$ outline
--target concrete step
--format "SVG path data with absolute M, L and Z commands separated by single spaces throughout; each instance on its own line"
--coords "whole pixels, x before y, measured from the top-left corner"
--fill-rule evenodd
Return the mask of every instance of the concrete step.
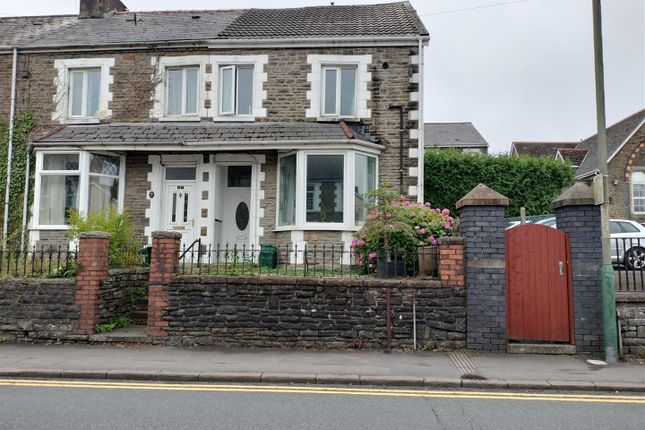
M 507 353 L 512 354 L 532 354 L 555 355 L 576 355 L 576 345 L 560 344 L 542 344 L 520 343 L 509 343 L 507 346 Z
M 115 342 L 124 343 L 152 343 L 152 339 L 147 336 L 147 327 L 144 325 L 135 325 L 128 327 L 114 330 L 114 331 L 106 333 L 98 333 L 90 336 L 89 338 L 90 342 L 103 343 Z

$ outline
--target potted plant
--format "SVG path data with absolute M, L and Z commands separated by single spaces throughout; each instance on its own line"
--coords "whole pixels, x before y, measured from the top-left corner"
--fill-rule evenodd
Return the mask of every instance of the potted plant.
M 394 277 L 415 274 L 418 268 L 421 275 L 432 276 L 436 274 L 436 244 L 438 238 L 450 234 L 452 230 L 453 222 L 448 209 L 433 209 L 429 203 L 414 203 L 388 190 L 386 185 L 369 194 L 369 198 L 374 202 L 368 206 L 369 210 L 364 226 L 356 235 L 352 245 L 356 262 L 366 273 L 375 272 L 382 277 Z

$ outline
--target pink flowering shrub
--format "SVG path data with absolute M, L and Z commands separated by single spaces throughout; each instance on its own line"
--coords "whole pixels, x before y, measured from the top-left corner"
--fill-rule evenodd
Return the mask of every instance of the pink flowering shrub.
M 355 235 L 352 245 L 353 252 L 356 260 L 356 265 L 368 272 L 375 270 L 377 260 L 387 261 L 400 260 L 405 260 L 408 265 L 413 266 L 416 258 L 416 249 L 421 246 L 435 246 L 438 238 L 452 234 L 454 222 L 448 209 L 434 209 L 429 202 L 424 203 L 412 202 L 390 191 L 386 188 L 380 188 L 372 193 L 376 203 L 370 206 L 364 226 Z

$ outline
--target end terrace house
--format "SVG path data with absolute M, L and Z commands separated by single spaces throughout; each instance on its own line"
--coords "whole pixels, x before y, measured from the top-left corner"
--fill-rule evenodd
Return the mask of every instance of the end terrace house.
M 256 245 L 263 243 L 295 244 L 336 243 L 347 247 L 366 216 L 366 194 L 385 181 L 402 194 L 421 201 L 423 194 L 423 54 L 429 35 L 409 2 L 367 5 L 269 9 L 132 12 L 117 0 L 80 0 L 80 15 L 0 18 L 0 115 L 9 123 L 12 81 L 16 88 L 15 115 L 31 110 L 37 119 L 36 131 L 32 133 L 33 187 L 34 197 L 28 229 L 30 244 L 64 244 L 70 208 L 89 215 L 114 205 L 131 217 L 142 242 L 150 242 L 153 230 L 181 231 L 184 245 L 200 238 L 203 244 Z

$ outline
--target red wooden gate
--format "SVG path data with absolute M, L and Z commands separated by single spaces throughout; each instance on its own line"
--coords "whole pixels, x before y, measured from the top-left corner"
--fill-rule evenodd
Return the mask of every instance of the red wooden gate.
M 569 237 L 562 231 L 541 225 L 527 224 L 506 230 L 506 272 L 507 336 L 508 340 L 519 341 L 573 342 L 573 305 L 571 285 L 570 255 Z

